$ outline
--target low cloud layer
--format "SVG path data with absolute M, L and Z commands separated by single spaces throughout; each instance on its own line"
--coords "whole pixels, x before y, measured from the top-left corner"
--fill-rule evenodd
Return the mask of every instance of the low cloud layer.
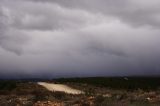
M 156 75 L 160 74 L 160 50 L 159 46 L 160 42 L 160 6 L 160 0 L 81 0 L 13 0 L 15 1 L 7 0 L 1 0 L 0 3 L 0 73 L 1 77 L 44 77 L 63 77 L 86 76 L 106 76 L 129 75 Z

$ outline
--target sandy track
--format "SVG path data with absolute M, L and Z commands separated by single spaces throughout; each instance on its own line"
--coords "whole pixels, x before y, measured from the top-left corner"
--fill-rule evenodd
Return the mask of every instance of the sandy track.
M 49 83 L 43 82 L 38 82 L 38 84 L 46 88 L 51 91 L 60 91 L 70 94 L 82 94 L 85 92 L 75 89 L 74 89 L 66 85 L 60 84 Z

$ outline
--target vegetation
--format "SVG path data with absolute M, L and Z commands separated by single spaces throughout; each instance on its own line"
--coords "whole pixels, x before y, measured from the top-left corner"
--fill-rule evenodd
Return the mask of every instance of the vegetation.
M 56 106 L 110 106 L 158 106 L 160 103 L 160 92 L 159 85 L 160 78 L 134 77 L 125 78 L 123 77 L 113 78 L 97 77 L 93 78 L 70 78 L 64 79 L 46 80 L 46 82 L 63 83 L 68 85 L 74 88 L 79 89 L 85 92 L 85 94 L 76 95 L 68 94 L 64 93 L 66 92 L 52 92 L 37 84 L 35 80 L 32 82 L 30 79 L 29 81 L 25 80 L 14 80 L 1 80 L 0 83 L 0 106 L 18 106 L 16 105 L 23 106 L 52 106 L 53 104 Z
M 16 82 L 14 81 L 0 81 L 0 90 L 12 90 L 16 88 Z
M 153 89 L 154 90 L 159 88 L 160 86 L 160 78 L 158 77 L 108 77 L 110 78 L 106 77 L 91 77 L 89 78 L 66 78 L 54 79 L 54 81 L 56 81 L 60 83 L 74 82 L 75 83 L 84 83 L 94 85 L 94 86 L 105 87 L 113 89 L 117 89 L 134 90 L 141 89 L 145 90 L 149 90 Z

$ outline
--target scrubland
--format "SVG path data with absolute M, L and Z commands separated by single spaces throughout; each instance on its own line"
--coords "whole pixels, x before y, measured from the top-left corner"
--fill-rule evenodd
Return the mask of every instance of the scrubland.
M 22 80 L 1 80 L 0 83 L 0 106 L 159 106 L 160 104 L 160 78 L 156 77 L 157 78 L 139 77 L 126 77 L 113 77 L 109 78 L 103 77 L 95 77 L 93 78 L 65 78 L 49 80 L 44 80 L 45 82 L 50 83 L 60 84 L 64 84 L 72 88 L 83 91 L 85 93 L 79 94 L 70 94 L 60 91 L 50 91 L 44 87 L 38 84 L 37 85 L 37 81 L 27 80 L 26 81 Z

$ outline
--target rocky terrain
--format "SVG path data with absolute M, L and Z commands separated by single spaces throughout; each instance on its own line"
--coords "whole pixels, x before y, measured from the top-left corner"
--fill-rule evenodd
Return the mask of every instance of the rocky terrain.
M 84 93 L 77 94 L 62 92 L 64 91 L 51 91 L 45 88 L 44 86 L 37 84 L 37 82 L 23 81 L 1 81 L 0 84 L 0 106 L 159 106 L 160 104 L 160 90 L 159 88 L 155 89 L 140 89 L 142 88 L 134 89 L 114 89 L 109 87 L 93 85 L 93 84 L 84 83 L 70 82 L 71 81 L 66 82 L 56 81 L 45 81 L 50 84 L 59 83 L 61 85 L 65 83 L 65 87 L 70 87 L 70 88 L 83 91 Z

